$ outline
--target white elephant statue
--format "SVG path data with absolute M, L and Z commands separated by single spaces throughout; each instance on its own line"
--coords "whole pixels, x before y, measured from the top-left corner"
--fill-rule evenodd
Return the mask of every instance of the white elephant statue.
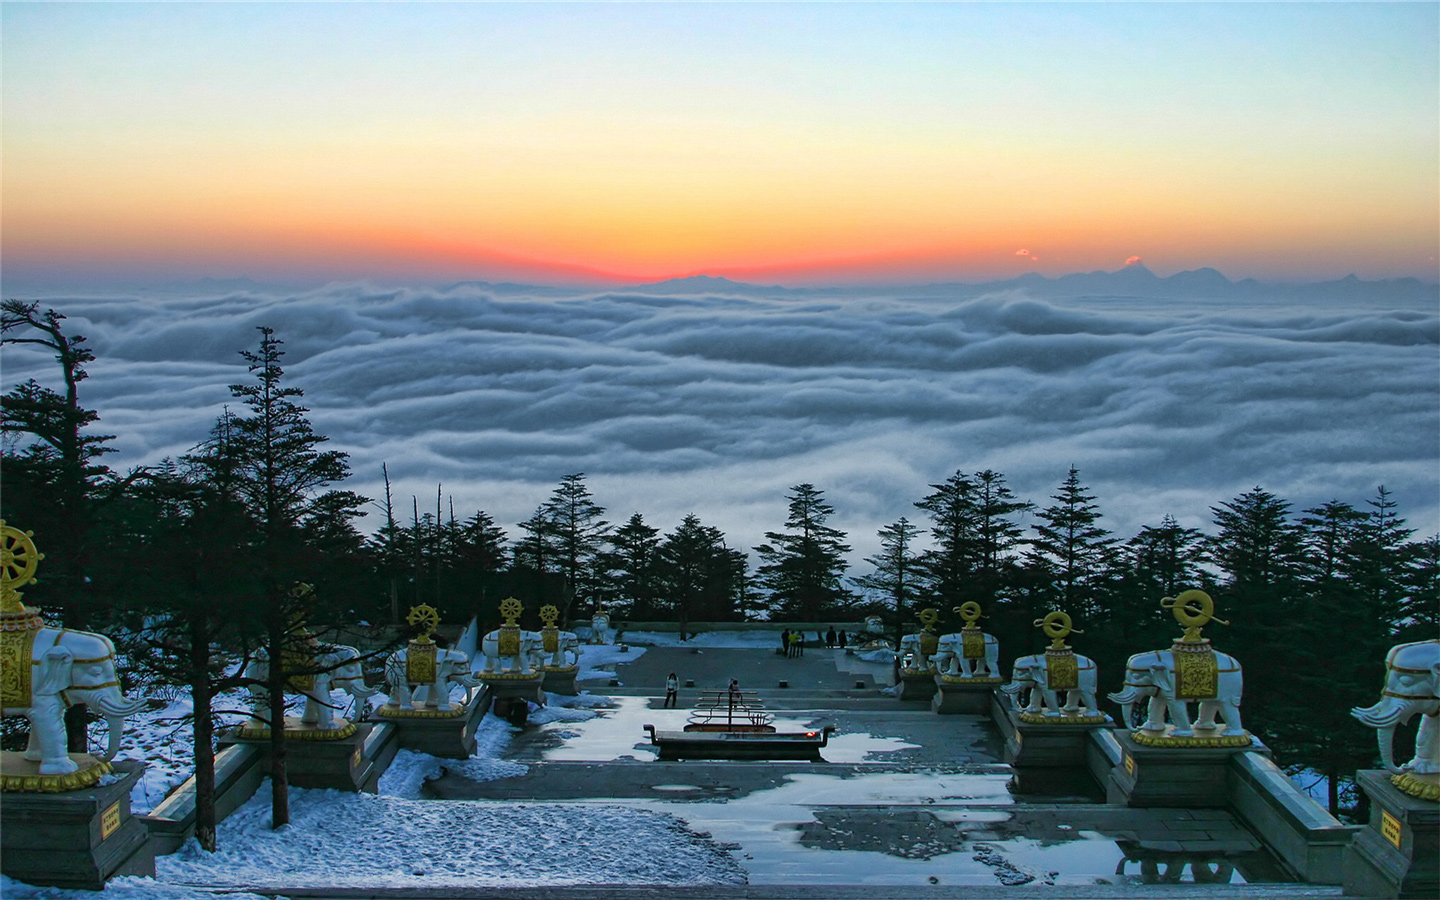
M 542 637 L 537 631 L 521 630 L 518 655 L 504 657 L 513 662 L 513 665 L 505 667 L 503 671 L 529 673 L 538 670 L 544 662 Z M 486 658 L 484 674 L 492 674 L 502 671 L 497 668 L 500 659 L 499 652 L 499 642 L 500 628 L 487 633 L 482 640 L 481 648 Z
M 592 618 L 593 642 L 599 644 L 613 644 L 614 634 L 610 627 L 610 618 L 608 614 L 598 611 Z
M 1195 732 L 1215 732 L 1217 714 L 1222 718 L 1230 735 L 1243 735 L 1240 706 L 1243 689 L 1243 673 L 1239 662 L 1227 654 L 1212 650 L 1217 668 L 1216 697 L 1199 699 L 1198 715 L 1193 723 L 1189 720 L 1188 701 L 1179 697 L 1176 691 L 1176 651 L 1169 649 L 1136 654 L 1129 658 L 1122 690 L 1106 696 L 1122 708 L 1121 726 L 1129 726 L 1134 705 L 1143 699 L 1148 700 L 1147 717 L 1140 727 L 1143 732 L 1158 734 L 1165 732 L 1167 712 L 1176 735 L 1190 735 Z
M 556 636 L 556 648 L 545 663 L 547 668 L 563 668 L 570 666 L 578 665 L 580 654 L 580 642 L 578 636 L 572 631 L 559 631 Z
M 913 671 L 928 671 L 932 669 L 931 659 L 925 652 L 923 637 L 927 637 L 922 633 L 907 634 L 902 637 L 899 651 L 902 661 L 906 654 L 910 654 L 910 664 L 904 668 Z
M 1352 709 L 1350 714 L 1366 725 L 1377 729 L 1377 739 L 1382 762 L 1386 770 L 1396 775 L 1409 773 L 1419 775 L 1440 773 L 1440 689 L 1440 639 L 1395 645 L 1386 655 L 1386 674 L 1381 700 L 1370 707 Z M 1408 723 L 1417 713 L 1423 716 L 1417 732 L 1414 758 L 1397 766 L 1393 754 L 1393 737 L 1398 725 Z
M 464 652 L 454 649 L 436 647 L 435 680 L 424 682 L 410 682 L 408 672 L 408 648 L 401 648 L 386 660 L 385 673 L 389 694 L 387 707 L 413 711 L 417 704 L 425 708 L 445 712 L 453 708 L 450 699 L 451 688 L 455 683 L 470 689 L 482 683 L 471 673 L 470 660 Z
M 1004 693 L 1017 697 L 1021 690 L 1030 689 L 1029 701 L 1024 710 L 1031 713 L 1056 715 L 1077 714 L 1082 706 L 1093 714 L 1098 712 L 1097 692 L 1098 688 L 1098 670 L 1092 659 L 1079 654 L 1073 654 L 1078 670 L 1078 687 L 1066 690 L 1066 703 L 1061 707 L 1057 690 L 1049 687 L 1049 671 L 1045 654 L 1035 654 L 1019 658 L 1012 664 L 1012 681 L 1001 688 Z
M 4 658 L 5 663 L 26 667 L 21 674 L 7 668 L 3 675 L 3 715 L 25 716 L 30 721 L 30 736 L 24 759 L 39 763 L 39 775 L 68 775 L 79 770 L 78 764 L 68 757 L 64 713 L 68 706 L 85 704 L 106 718 L 109 728 L 108 745 L 101 759 L 111 761 L 119 750 L 125 719 L 145 709 L 146 700 L 124 697 L 115 667 L 115 649 L 108 636 L 45 626 L 35 630 L 28 656 L 22 653 L 15 658 Z M 28 697 L 23 688 L 28 681 Z
M 334 645 L 314 656 L 310 667 L 319 670 L 312 676 L 301 676 L 312 681 L 312 687 L 301 690 L 292 683 L 287 684 L 287 693 L 297 693 L 306 699 L 300 722 L 324 730 L 333 729 L 335 725 L 335 711 L 339 708 L 331 697 L 334 690 L 343 690 L 357 701 L 357 709 L 364 709 L 367 699 L 380 691 L 365 686 L 359 652 L 354 646 Z M 269 690 L 262 684 L 269 678 L 269 659 L 266 650 L 261 649 L 245 668 L 246 677 L 262 683 L 250 685 L 252 713 L 259 722 L 269 727 Z
M 968 678 L 984 677 L 991 678 L 1001 678 L 998 661 L 999 651 L 997 638 L 987 633 L 982 633 L 984 652 L 983 657 L 967 658 L 963 651 L 963 635 L 959 632 L 942 635 L 939 639 L 939 648 L 935 658 L 936 667 L 940 674 Z

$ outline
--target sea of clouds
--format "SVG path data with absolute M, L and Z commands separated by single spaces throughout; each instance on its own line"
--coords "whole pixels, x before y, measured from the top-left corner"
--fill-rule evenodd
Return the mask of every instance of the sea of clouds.
M 878 549 L 876 530 L 902 516 L 924 523 L 913 503 L 956 470 L 997 469 L 1021 497 L 1045 506 L 1073 463 L 1099 504 L 1105 525 L 1124 537 L 1170 513 L 1183 524 L 1211 530 L 1211 507 L 1259 485 L 1293 502 L 1295 510 L 1336 498 L 1362 506 L 1383 483 L 1422 536 L 1440 530 L 1440 316 L 1433 303 L 1296 298 L 1192 300 L 1090 297 L 1037 299 L 1017 290 L 976 297 L 872 295 L 577 293 L 470 285 L 402 289 L 350 284 L 305 291 L 169 291 L 37 298 L 61 311 L 97 352 L 81 400 L 101 413 L 100 431 L 117 434 L 111 465 L 124 468 L 183 454 L 203 439 L 247 371 L 238 350 L 256 348 L 261 324 L 283 339 L 287 380 L 302 388 L 316 428 L 349 455 L 354 474 L 346 487 L 381 498 L 381 463 L 387 463 L 399 507 L 434 510 L 437 486 L 460 518 L 483 508 L 513 535 L 564 475 L 580 472 L 612 522 L 637 513 L 667 532 L 691 511 L 746 550 L 783 525 L 789 487 L 812 482 L 836 509 L 830 524 L 849 532 L 855 564 Z M 30 376 L 56 386 L 57 366 L 30 348 L 9 346 L 2 361 L 5 388 Z

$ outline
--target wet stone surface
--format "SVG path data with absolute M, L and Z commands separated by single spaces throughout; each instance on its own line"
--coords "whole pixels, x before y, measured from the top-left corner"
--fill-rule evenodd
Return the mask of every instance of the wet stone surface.
M 926 859 L 963 849 L 965 837 L 956 825 L 940 822 L 931 812 L 918 810 L 896 811 L 868 808 L 829 808 L 814 811 L 815 821 L 800 824 L 800 843 L 805 846 L 831 850 L 857 850 L 878 852 L 909 859 Z
M 655 647 L 616 672 L 626 687 L 611 693 L 599 685 L 590 689 L 614 700 L 583 719 L 559 711 L 515 734 L 505 756 L 526 766 L 524 775 L 479 782 L 449 772 L 422 788 L 429 798 L 532 804 L 610 804 L 645 807 L 677 816 L 701 839 L 732 855 L 751 885 L 961 885 L 1001 887 L 1183 885 L 1203 891 L 1205 885 L 1289 882 L 1290 878 L 1243 825 L 1225 810 L 1133 809 L 1096 803 L 1078 788 L 1073 796 L 1012 794 L 1000 734 L 986 716 L 940 715 L 871 690 L 856 691 L 852 661 L 817 651 L 800 663 L 760 651 Z M 640 726 L 650 723 L 661 729 L 682 727 L 693 692 L 681 691 L 681 710 L 662 709 L 663 679 L 672 670 L 704 687 L 739 676 L 744 687 L 756 690 L 785 730 L 835 725 L 838 729 L 821 762 L 658 761 Z M 764 683 L 784 675 L 800 689 L 765 688 Z

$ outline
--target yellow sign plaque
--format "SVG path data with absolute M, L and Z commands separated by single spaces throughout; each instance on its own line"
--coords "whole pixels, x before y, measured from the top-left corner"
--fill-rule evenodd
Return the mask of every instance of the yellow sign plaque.
M 1136 770 L 1136 765 L 1134 759 L 1128 752 L 1123 752 L 1123 763 L 1127 773 L 1133 776 Z
M 351 769 L 358 769 L 361 765 L 363 760 L 362 749 L 361 747 L 357 746 L 351 756 Z
M 1380 830 L 1383 837 L 1397 849 L 1400 849 L 1403 829 L 1401 822 L 1387 810 L 1381 809 L 1381 817 Z
M 120 801 L 116 801 L 102 813 L 101 822 L 101 840 L 107 839 L 119 829 L 121 820 L 120 811 Z

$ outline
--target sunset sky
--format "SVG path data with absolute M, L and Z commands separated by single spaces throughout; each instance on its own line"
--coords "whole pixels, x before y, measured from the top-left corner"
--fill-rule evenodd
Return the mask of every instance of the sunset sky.
M 615 284 L 705 273 L 768 283 L 918 282 L 1116 269 L 1135 257 L 1161 275 L 1211 265 L 1234 279 L 1435 278 L 1440 230 L 1440 67 L 1437 63 L 1438 4 L 301 4 L 3 4 L 3 263 L 7 282 L 97 283 L 210 276 L 280 280 L 383 279 Z

